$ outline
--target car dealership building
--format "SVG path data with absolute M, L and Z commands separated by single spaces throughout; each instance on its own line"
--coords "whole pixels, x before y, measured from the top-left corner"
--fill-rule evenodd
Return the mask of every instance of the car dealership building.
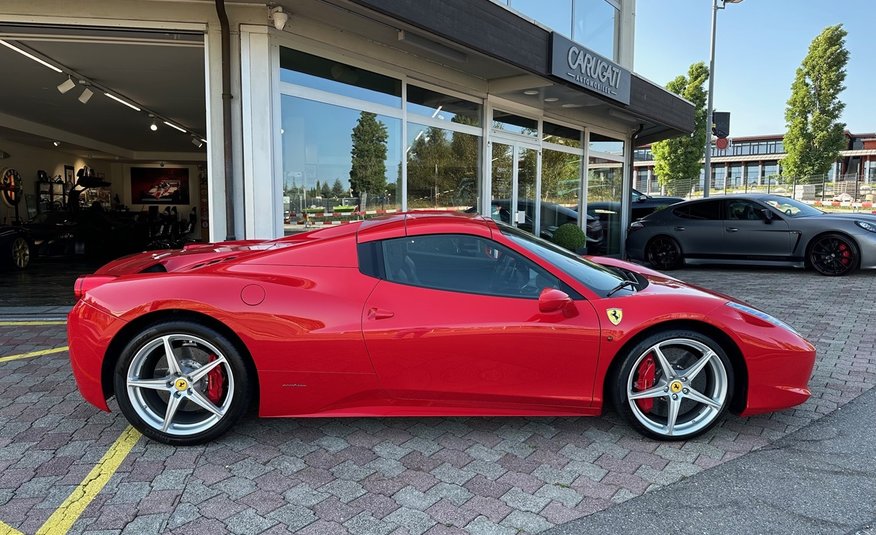
M 183 217 L 195 212 L 202 239 L 276 238 L 304 224 L 342 222 L 384 212 L 414 209 L 474 209 L 490 215 L 494 200 L 542 200 L 509 216 L 514 225 L 529 222 L 535 233 L 554 224 L 544 202 L 584 209 L 589 200 L 620 200 L 627 211 L 635 147 L 693 131 L 693 105 L 633 72 L 635 0 L 563 0 L 549 3 L 518 0 L 288 0 L 260 2 L 125 0 L 5 0 L 0 7 L 0 59 L 7 77 L 0 92 L 0 168 L 17 170 L 25 204 L 0 208 L 0 220 L 7 222 L 46 210 L 64 210 L 81 169 L 110 185 L 86 189 L 85 197 L 110 209 L 145 213 L 153 205 L 173 205 Z M 625 228 L 607 229 L 608 254 L 621 253 Z M 41 187 L 38 171 L 57 181 L 58 186 Z

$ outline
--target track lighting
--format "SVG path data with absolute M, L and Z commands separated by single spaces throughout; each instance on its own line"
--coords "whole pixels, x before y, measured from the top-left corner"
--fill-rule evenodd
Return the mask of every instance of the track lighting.
M 64 72 L 59 68 L 53 65 L 22 48 L 16 46 L 11 44 L 4 40 L 0 39 L 0 44 L 36 62 L 41 64 L 46 67 L 58 73 Z
M 156 123 L 155 116 L 152 114 L 148 114 L 148 116 L 151 120 L 151 122 L 150 127 L 149 125 L 150 130 L 154 132 L 158 130 L 158 127 Z
M 192 143 L 195 147 L 199 149 L 203 147 L 204 143 L 198 138 L 194 136 L 193 136 L 191 140 Z
M 93 95 L 93 93 L 91 89 L 87 87 L 86 86 L 82 93 L 78 98 L 78 99 L 81 103 L 85 104 L 90 100 Z
M 164 124 L 181 132 L 186 133 L 188 133 L 184 129 L 174 124 L 167 121 L 163 121 Z
M 138 107 L 108 92 L 104 92 L 105 96 L 136 111 L 141 111 L 141 108 Z
M 59 147 L 61 143 L 59 143 L 61 142 L 56 140 L 52 142 L 55 147 Z
M 68 79 L 57 86 L 58 91 L 63 94 L 67 93 L 69 91 L 75 87 L 75 83 L 69 75 Z

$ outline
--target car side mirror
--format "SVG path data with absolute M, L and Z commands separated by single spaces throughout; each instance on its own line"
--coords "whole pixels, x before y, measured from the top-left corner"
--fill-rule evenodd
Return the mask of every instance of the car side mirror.
M 764 208 L 759 210 L 760 214 L 762 218 L 766 224 L 771 224 L 773 217 L 772 219 L 772 214 L 769 209 Z
M 542 313 L 551 313 L 563 311 L 570 305 L 572 304 L 572 300 L 568 294 L 556 288 L 544 288 L 541 292 L 538 299 L 539 305 L 539 311 Z

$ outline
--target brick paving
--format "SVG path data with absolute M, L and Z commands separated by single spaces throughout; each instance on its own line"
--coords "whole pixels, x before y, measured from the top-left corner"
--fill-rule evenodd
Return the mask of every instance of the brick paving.
M 210 445 L 177 449 L 141 439 L 106 486 L 75 523 L 72 533 L 280 533 L 433 534 L 456 533 L 493 534 L 535 533 L 606 508 L 743 455 L 820 418 L 876 385 L 876 332 L 869 326 L 875 310 L 876 276 L 865 272 L 837 279 L 792 270 L 700 269 L 676 271 L 680 278 L 736 296 L 789 323 L 817 345 L 819 358 L 810 385 L 814 396 L 799 408 L 746 419 L 732 416 L 704 436 L 687 442 L 661 443 L 645 439 L 625 427 L 614 413 L 598 418 L 451 418 L 244 420 L 232 433 Z M 65 353 L 0 363 L 0 521 L 26 533 L 34 533 L 88 472 L 127 425 L 118 412 L 102 413 L 84 402 L 75 388 Z M 66 345 L 63 327 L 1 327 L 0 356 Z

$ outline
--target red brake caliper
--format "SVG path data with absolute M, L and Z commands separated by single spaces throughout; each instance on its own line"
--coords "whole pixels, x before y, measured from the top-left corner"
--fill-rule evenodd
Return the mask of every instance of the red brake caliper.
M 849 256 L 850 258 L 851 254 L 847 245 L 843 243 L 840 243 L 839 247 L 841 259 L 841 263 L 844 265 L 848 265 L 850 261 Z
M 221 401 L 224 389 L 224 380 L 220 370 L 221 366 L 217 366 L 207 374 L 207 386 L 206 391 L 208 399 L 214 404 L 219 405 Z M 209 359 L 210 362 L 217 360 L 216 355 L 211 355 Z
M 638 368 L 636 378 L 634 385 L 637 391 L 641 391 L 646 390 L 654 386 L 655 382 L 656 366 L 653 357 L 649 354 L 643 359 Z M 645 413 L 649 413 L 653 407 L 653 398 L 636 399 L 635 401 L 639 408 Z

